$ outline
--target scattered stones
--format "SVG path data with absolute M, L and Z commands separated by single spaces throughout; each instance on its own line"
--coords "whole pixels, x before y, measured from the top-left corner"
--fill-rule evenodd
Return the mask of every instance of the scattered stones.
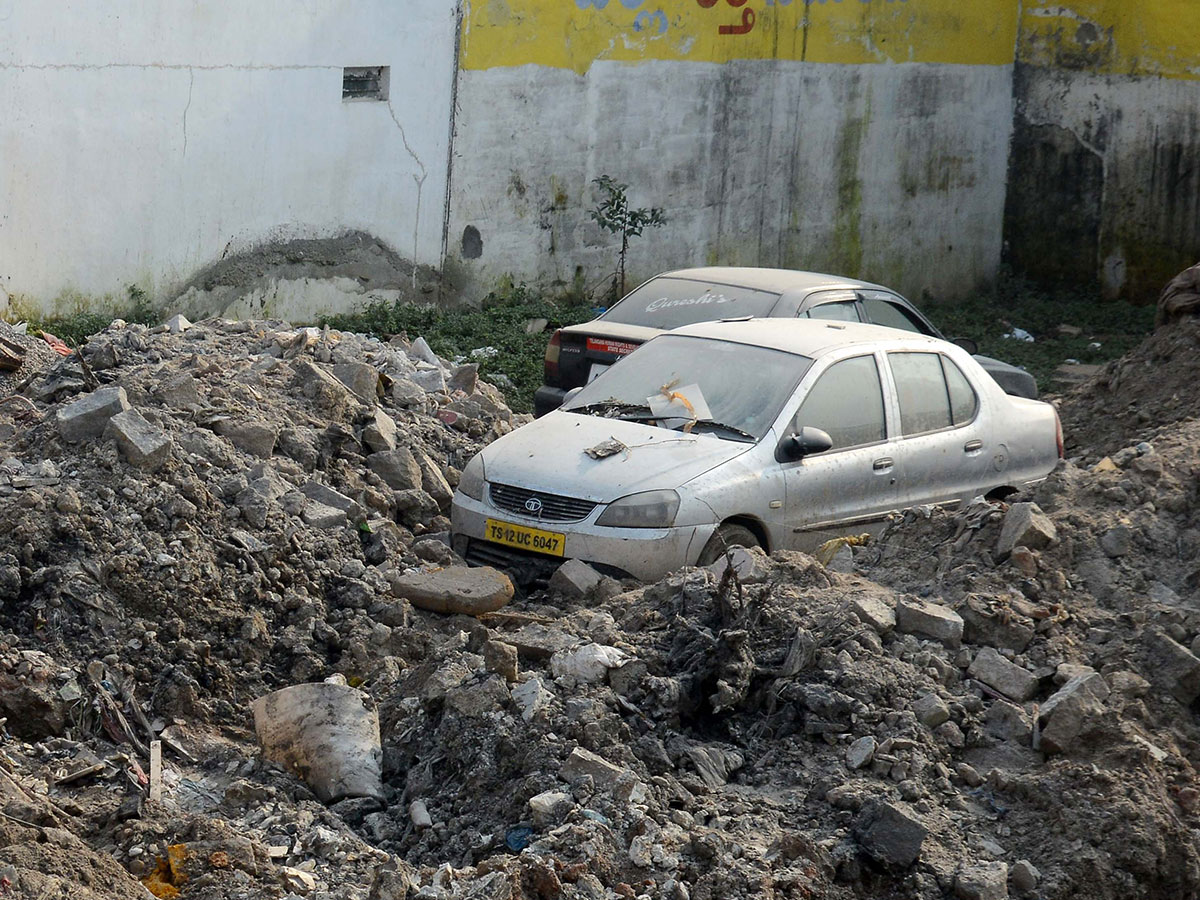
M 607 789 L 612 787 L 622 778 L 629 774 L 627 769 L 610 763 L 601 756 L 577 746 L 571 753 L 560 769 L 559 777 L 568 783 L 575 783 L 585 776 L 590 778 L 598 788 Z
M 876 595 L 859 593 L 851 597 L 849 602 L 851 610 L 857 615 L 860 621 L 869 626 L 880 635 L 889 634 L 896 626 L 896 613 L 895 608 Z
M 995 552 L 1002 558 L 1006 558 L 1018 545 L 1033 550 L 1041 550 L 1051 545 L 1057 539 L 1057 530 L 1053 523 L 1035 503 L 1022 502 L 1012 504 L 1005 516 Z

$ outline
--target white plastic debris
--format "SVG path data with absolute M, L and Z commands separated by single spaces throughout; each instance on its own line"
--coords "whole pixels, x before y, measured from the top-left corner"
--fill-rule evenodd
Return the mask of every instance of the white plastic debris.
M 1010 331 L 1002 336 L 1005 339 L 1009 339 L 1032 343 L 1036 340 L 1031 333 L 1023 329 L 1014 326 Z
M 551 673 L 556 677 L 568 675 L 583 683 L 596 683 L 604 680 L 609 669 L 619 668 L 631 659 L 629 655 L 612 646 L 590 643 L 568 650 L 555 653 L 550 662 Z

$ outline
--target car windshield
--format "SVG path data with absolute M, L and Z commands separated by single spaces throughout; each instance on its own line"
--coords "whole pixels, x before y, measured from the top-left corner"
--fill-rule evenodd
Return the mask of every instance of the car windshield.
M 770 313 L 781 295 L 776 293 L 731 285 L 674 277 L 658 277 L 640 286 L 616 304 L 602 316 L 603 320 L 623 324 L 651 327 L 666 330 L 697 322 L 746 316 L 763 317 Z
M 813 360 L 801 355 L 733 342 L 677 335 L 664 335 L 647 342 L 580 391 L 563 409 L 571 412 L 657 422 L 673 427 L 683 427 L 694 419 L 691 430 L 730 439 L 759 439 L 765 434 Z M 670 416 L 661 413 L 663 403 L 676 403 Z

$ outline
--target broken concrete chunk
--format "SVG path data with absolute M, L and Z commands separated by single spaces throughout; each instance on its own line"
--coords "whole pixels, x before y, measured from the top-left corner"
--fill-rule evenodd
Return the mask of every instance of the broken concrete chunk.
M 78 442 L 101 437 L 109 420 L 115 415 L 130 408 L 126 393 L 121 386 L 108 386 L 98 389 L 59 409 L 56 414 L 56 421 L 60 435 L 68 442 Z
M 1020 743 L 1028 742 L 1032 734 L 1032 723 L 1029 716 L 1022 707 L 1004 700 L 997 700 L 991 704 L 985 716 L 985 731 L 991 736 Z
M 440 368 L 441 362 L 438 356 L 434 353 L 424 337 L 419 335 L 411 345 L 408 351 L 408 355 L 412 358 Z
M 968 670 L 969 675 L 1011 699 L 1022 702 L 1031 698 L 1036 694 L 1038 687 L 1038 679 L 1033 673 L 1007 660 L 992 647 L 985 647 L 979 651 Z
M 977 595 L 969 595 L 958 611 L 964 622 L 964 638 L 971 643 L 985 644 L 993 647 L 1010 649 L 1017 653 L 1023 652 L 1034 636 L 1033 624 L 1015 612 L 1010 605 L 1006 596 L 995 599 Z
M 708 567 L 718 579 L 723 578 L 727 569 L 732 565 L 733 571 L 741 584 L 755 584 L 763 582 L 769 574 L 769 561 L 764 551 L 758 547 L 750 548 L 734 546 Z
M 485 643 L 483 648 L 484 664 L 486 669 L 501 676 L 510 684 L 516 682 L 518 677 L 518 649 L 511 644 L 490 640 Z
M 562 766 L 559 772 L 559 777 L 568 783 L 574 783 L 584 776 L 591 776 L 596 786 L 601 789 L 609 789 L 620 779 L 627 774 L 631 775 L 628 769 L 610 763 L 602 757 L 581 747 L 576 747 Z
M 1021 859 L 1010 868 L 1009 877 L 1013 888 L 1020 894 L 1030 893 L 1035 890 L 1040 879 L 1040 872 L 1029 860 Z
M 123 456 L 130 464 L 148 471 L 156 471 L 166 462 L 171 452 L 171 441 L 163 431 L 146 420 L 138 410 L 131 408 L 115 415 L 108 422 L 105 429 L 105 436 L 115 439 Z
M 859 844 L 866 853 L 879 864 L 896 869 L 902 869 L 910 866 L 919 858 L 923 842 L 928 834 L 928 830 L 914 815 L 898 805 L 874 797 L 865 803 L 854 825 L 854 834 Z
M 1090 693 L 1079 690 L 1056 704 L 1049 718 L 1049 723 L 1041 730 L 1038 748 L 1047 753 L 1066 753 L 1078 736 L 1088 729 L 1089 725 L 1103 714 L 1105 706 Z
M 744 765 L 745 759 L 741 753 L 731 749 L 717 745 L 691 747 L 686 752 L 686 756 L 696 769 L 701 778 L 710 789 L 715 790 L 725 785 L 728 781 L 730 775 Z
M 310 500 L 306 503 L 301 517 L 305 523 L 315 528 L 325 529 L 345 528 L 348 524 L 348 519 L 345 511 L 331 507 L 315 501 Z
M 1110 693 L 1110 689 L 1103 677 L 1092 670 L 1072 678 L 1057 691 L 1040 707 L 1039 718 L 1043 720 L 1049 719 L 1059 705 L 1069 700 L 1076 695 L 1086 694 L 1102 704 L 1106 701 Z
M 265 459 L 272 456 L 278 436 L 278 429 L 258 422 L 235 421 L 224 419 L 217 422 L 213 427 L 216 433 L 225 437 L 236 447 L 256 457 Z
M 408 377 L 398 377 L 392 381 L 392 400 L 399 408 L 408 408 L 422 405 L 426 398 L 426 391 Z
M 301 487 L 301 491 L 307 498 L 320 504 L 340 510 L 350 516 L 358 514 L 361 510 L 360 505 L 351 498 L 322 483 L 311 480 Z
M 333 366 L 333 375 L 353 392 L 362 401 L 369 404 L 375 403 L 379 393 L 379 372 L 372 366 L 366 363 L 354 362 L 344 362 Z
M 569 793 L 558 791 L 546 791 L 530 798 L 528 804 L 535 827 L 543 828 L 559 824 L 574 805 L 573 797 Z
M 1001 861 L 974 864 L 965 868 L 959 872 L 955 880 L 955 896 L 961 900 L 1005 900 L 1008 895 L 1008 865 Z
M 947 607 L 914 597 L 902 597 L 897 604 L 896 613 L 896 628 L 901 632 L 927 636 L 939 641 L 951 649 L 956 648 L 960 645 L 963 633 L 963 620 L 957 613 Z
M 368 458 L 368 466 L 394 490 L 404 491 L 422 488 L 422 474 L 419 464 L 410 450 L 402 446 L 391 450 L 373 453 Z
M 566 561 L 554 572 L 549 581 L 549 588 L 570 602 L 604 601 L 620 593 L 620 586 L 618 582 L 599 573 L 591 566 L 579 560 L 572 559 Z
M 174 334 L 180 334 L 192 327 L 193 324 L 182 314 L 180 313 L 173 316 L 164 323 L 167 331 Z
M 451 391 L 462 391 L 468 395 L 474 392 L 478 379 L 478 364 L 470 363 L 456 367 L 452 370 L 451 375 L 447 382 L 447 388 Z
M 442 471 L 426 453 L 418 449 L 413 451 L 413 455 L 417 462 L 421 472 L 421 488 L 443 509 L 447 508 L 453 497 L 453 492 Z
M 543 681 L 536 677 L 531 677 L 525 681 L 511 689 L 511 695 L 513 700 L 521 710 L 522 719 L 527 722 L 531 721 L 536 715 L 547 707 L 554 700 L 554 694 L 547 690 Z
M 918 698 L 913 704 L 912 708 L 919 721 L 927 727 L 933 729 L 950 719 L 950 711 L 945 702 L 935 692 L 929 692 Z
M 504 635 L 505 641 L 515 646 L 521 656 L 534 661 L 547 661 L 556 653 L 570 649 L 578 644 L 579 640 L 571 635 L 539 623 L 532 623 L 522 627 L 516 631 Z
M 169 378 L 157 389 L 156 394 L 163 403 L 177 409 L 188 409 L 200 406 L 201 402 L 197 381 L 191 373 L 183 373 Z
M 1034 502 L 1014 503 L 1006 513 L 997 545 L 997 554 L 1002 558 L 1007 557 L 1016 546 L 1023 546 L 1033 550 L 1045 549 L 1057 538 L 1057 532 L 1053 523 Z
M 371 418 L 362 430 L 362 442 L 372 453 L 395 450 L 397 444 L 397 427 L 393 418 L 376 406 Z
M 330 412 L 339 412 L 344 414 L 353 402 L 354 394 L 348 387 L 319 365 L 307 359 L 302 358 L 290 362 L 294 373 L 292 384 L 306 397 L 316 402 L 318 406 Z
M 390 579 L 394 596 L 406 599 L 418 608 L 433 612 L 477 616 L 500 609 L 510 601 L 514 594 L 513 584 L 507 575 L 491 567 L 468 568 L 464 567 L 453 567 L 424 573 L 396 574 Z
M 877 740 L 872 736 L 868 735 L 854 741 L 847 749 L 845 758 L 847 766 L 854 771 L 871 763 L 877 748 Z
M 1168 692 L 1181 703 L 1189 706 L 1200 694 L 1200 659 L 1160 630 L 1155 629 L 1144 633 L 1143 644 L 1146 673 L 1156 686 Z
M 883 635 L 892 631 L 896 625 L 896 612 L 894 608 L 880 597 L 873 594 L 860 594 L 849 599 L 850 607 L 860 621 L 872 628 L 876 633 Z

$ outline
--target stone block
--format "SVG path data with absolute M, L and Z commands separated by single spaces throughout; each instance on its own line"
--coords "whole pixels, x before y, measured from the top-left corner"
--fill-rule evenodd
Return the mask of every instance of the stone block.
M 414 449 L 413 453 L 421 472 L 421 488 L 434 499 L 440 508 L 444 509 L 448 507 L 453 497 L 453 491 L 440 468 L 426 453 L 419 449 Z
M 914 597 L 904 597 L 899 600 L 896 609 L 896 628 L 901 632 L 927 636 L 938 641 L 951 648 L 957 648 L 961 642 L 964 624 L 962 618 L 955 612 L 947 607 Z
M 1200 659 L 1160 630 L 1147 631 L 1143 638 L 1145 673 L 1153 684 L 1169 693 L 1182 704 L 1189 705 L 1200 695 Z
M 453 567 L 427 572 L 416 572 L 409 574 L 395 574 L 390 578 L 393 595 L 408 600 L 413 606 L 432 612 L 478 616 L 501 608 L 511 600 L 514 594 L 513 584 L 507 575 L 491 567 Z
M 935 692 L 929 692 L 918 698 L 912 705 L 912 710 L 917 717 L 926 727 L 933 729 L 950 719 L 950 711 L 945 702 Z
M 358 514 L 361 510 L 360 505 L 353 499 L 328 486 L 316 481 L 310 481 L 301 487 L 301 492 L 309 499 L 322 504 L 342 511 L 351 516 Z
M 1110 689 L 1103 677 L 1093 671 L 1080 674 L 1071 679 L 1057 691 L 1040 707 L 1039 714 L 1040 720 L 1045 721 L 1051 718 L 1058 707 L 1078 695 L 1087 695 L 1103 705 L 1110 694 Z
M 328 529 L 343 528 L 347 526 L 348 519 L 345 511 L 331 507 L 315 501 L 309 500 L 305 505 L 302 515 L 303 521 L 312 527 L 320 529 Z
M 115 439 L 122 455 L 130 464 L 148 471 L 157 471 L 171 455 L 171 441 L 163 431 L 146 420 L 138 410 L 130 408 L 115 415 L 107 422 L 104 436 Z
M 894 869 L 908 868 L 919 858 L 923 842 L 929 833 L 926 827 L 912 814 L 898 805 L 874 797 L 864 804 L 854 824 L 854 835 L 864 852 L 879 864 Z
M 585 562 L 572 559 L 563 563 L 552 575 L 548 585 L 550 590 L 570 602 L 602 601 L 610 598 L 620 592 L 620 585 L 616 581 L 601 574 Z
M 612 764 L 599 755 L 577 746 L 560 768 L 559 777 L 568 783 L 574 783 L 584 776 L 591 776 L 596 787 L 603 789 L 610 789 L 624 776 L 633 774 L 626 768 Z
M 56 413 L 56 422 L 60 435 L 64 440 L 72 443 L 101 437 L 109 421 L 113 416 L 130 408 L 126 393 L 121 386 L 107 386 L 98 389 L 60 408 Z
M 427 369 L 419 369 L 410 376 L 410 380 L 426 393 L 445 391 L 446 386 L 444 372 L 439 368 L 429 368 Z
M 395 405 L 401 408 L 409 408 L 423 405 L 426 397 L 426 391 L 408 377 L 399 377 L 392 380 L 392 398 Z
M 896 626 L 896 612 L 893 606 L 877 595 L 871 594 L 860 594 L 851 598 L 849 602 L 851 609 L 863 624 L 868 626 L 881 635 L 891 632 Z
M 979 651 L 968 670 L 969 675 L 1007 697 L 1019 702 L 1023 702 L 1033 697 L 1038 691 L 1038 678 L 1032 672 L 1005 659 L 994 648 L 986 647 Z
M 367 449 L 374 453 L 394 450 L 397 445 L 397 427 L 394 419 L 381 409 L 375 406 L 371 418 L 362 431 L 362 442 Z
M 1004 861 L 978 863 L 966 867 L 959 872 L 955 880 L 955 896 L 961 900 L 1005 900 L 1008 896 L 1008 866 Z
M 520 710 L 523 721 L 530 722 L 540 712 L 546 708 L 554 700 L 554 694 L 547 689 L 544 682 L 540 678 L 530 677 L 525 681 L 511 689 L 511 696 Z
M 999 602 L 989 602 L 989 598 L 978 595 L 970 595 L 958 610 L 964 622 L 964 637 L 968 642 L 988 645 L 992 647 L 1010 649 L 1017 653 L 1023 652 L 1034 636 L 1034 628 L 1031 622 L 1015 614 L 1002 597 Z
M 870 764 L 877 749 L 877 742 L 874 737 L 868 735 L 854 741 L 847 749 L 845 758 L 847 766 L 852 770 L 856 770 Z
M 214 431 L 225 437 L 237 448 L 256 457 L 264 459 L 272 457 L 278 436 L 278 429 L 258 422 L 220 420 L 214 426 Z
M 751 548 L 735 546 L 728 549 L 728 553 L 723 555 L 708 567 L 718 579 L 723 577 L 726 569 L 732 564 L 734 573 L 742 584 L 756 584 L 765 581 L 769 574 L 770 564 L 766 554 L 759 547 Z
M 483 647 L 484 665 L 487 670 L 502 676 L 510 684 L 516 682 L 519 674 L 518 665 L 518 652 L 516 647 L 511 644 L 492 640 L 488 640 Z
M 332 372 L 334 376 L 347 387 L 361 400 L 369 404 L 374 404 L 378 396 L 380 380 L 378 371 L 372 366 L 366 363 L 356 362 L 345 362 L 334 365 Z
M 561 822 L 574 805 L 574 800 L 569 793 L 557 791 L 545 791 L 529 799 L 528 803 L 534 825 L 539 828 L 553 827 Z
M 1002 740 L 1026 743 L 1030 740 L 1032 733 L 1032 720 L 1022 707 L 1004 700 L 997 700 L 992 703 L 985 714 L 984 729 L 987 734 Z
M 1020 894 L 1032 893 L 1036 888 L 1040 879 L 1040 872 L 1030 861 L 1022 859 L 1017 861 L 1011 868 L 1009 872 L 1010 881 L 1014 889 Z
M 412 452 L 403 446 L 395 449 L 371 454 L 367 459 L 369 468 L 381 477 L 390 488 L 399 491 L 422 489 L 422 475 L 420 467 Z
M 1044 549 L 1057 539 L 1056 527 L 1034 502 L 1013 503 L 1005 515 L 997 545 L 997 554 L 1002 558 L 1007 557 L 1016 546 L 1023 546 L 1032 550 Z

